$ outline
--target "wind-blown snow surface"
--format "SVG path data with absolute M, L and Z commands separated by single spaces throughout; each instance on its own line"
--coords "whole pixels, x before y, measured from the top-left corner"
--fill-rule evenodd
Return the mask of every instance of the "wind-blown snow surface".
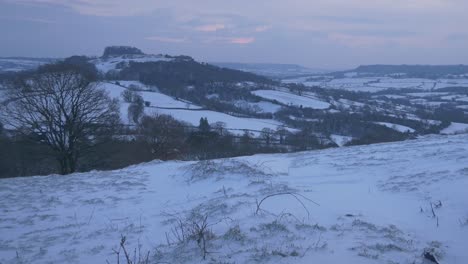
M 260 155 L 230 159 L 199 162 L 151 162 L 116 171 L 83 173 L 71 175 L 4 179 L 0 180 L 0 263 L 106 263 L 118 263 L 112 249 L 118 250 L 121 235 L 127 236 L 127 248 L 131 253 L 140 243 L 143 254 L 150 250 L 152 263 L 423 263 L 422 254 L 426 248 L 438 256 L 440 263 L 463 264 L 468 263 L 468 159 L 468 135 L 433 136 L 411 141 L 341 148 L 291 154 Z M 196 222 L 200 214 L 206 214 L 212 233 L 207 243 L 208 256 L 204 261 L 196 242 L 191 239 L 177 245 L 177 218 L 184 222 L 185 216 Z M 294 193 L 307 209 L 310 215 L 294 197 L 286 194 L 270 197 L 263 201 L 257 214 L 257 202 L 268 195 L 288 192 Z M 316 201 L 317 205 L 303 197 Z

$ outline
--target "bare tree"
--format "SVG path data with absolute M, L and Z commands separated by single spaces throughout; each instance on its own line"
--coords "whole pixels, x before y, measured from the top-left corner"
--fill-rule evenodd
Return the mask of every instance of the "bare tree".
M 275 132 L 275 131 L 269 128 L 263 128 L 261 132 L 261 136 L 264 140 L 267 146 L 271 146 L 270 145 L 272 142 L 273 136 Z
M 7 93 L 9 103 L 5 107 L 3 117 L 6 123 L 20 131 L 48 145 L 52 150 L 59 164 L 60 174 L 68 174 L 74 172 L 85 142 L 92 142 L 96 136 L 117 119 L 119 115 L 118 106 L 118 101 L 111 99 L 106 92 L 84 75 L 69 67 L 52 67 L 48 70 L 44 70 L 20 79 L 12 85 Z
M 166 159 L 177 156 L 181 150 L 180 148 L 184 146 L 185 136 L 185 131 L 184 124 L 167 115 L 154 115 L 152 116 L 144 116 L 141 120 L 138 127 L 139 128 L 140 140 L 144 141 L 151 147 L 151 151 L 157 158 Z
M 129 121 L 134 122 L 132 123 L 138 124 L 140 120 L 144 113 L 145 103 L 143 99 L 140 95 L 136 94 L 135 94 L 132 101 L 128 107 L 127 114 L 128 112 L 128 117 Z

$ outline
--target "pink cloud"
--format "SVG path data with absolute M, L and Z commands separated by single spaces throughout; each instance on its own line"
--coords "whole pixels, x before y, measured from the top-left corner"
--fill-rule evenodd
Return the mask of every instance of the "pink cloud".
M 255 38 L 253 37 L 211 37 L 203 40 L 204 43 L 220 43 L 231 44 L 246 45 L 255 42 Z
M 177 38 L 165 37 L 155 36 L 145 37 L 146 40 L 150 40 L 154 41 L 170 43 L 180 43 L 187 42 L 187 39 L 185 38 Z
M 255 42 L 255 38 L 251 37 L 240 37 L 238 38 L 231 38 L 229 39 L 229 43 L 235 44 L 239 44 L 244 45 L 249 44 Z
M 195 30 L 205 32 L 214 32 L 220 30 L 225 29 L 225 25 L 223 24 L 207 24 L 209 25 L 204 25 L 196 27 Z

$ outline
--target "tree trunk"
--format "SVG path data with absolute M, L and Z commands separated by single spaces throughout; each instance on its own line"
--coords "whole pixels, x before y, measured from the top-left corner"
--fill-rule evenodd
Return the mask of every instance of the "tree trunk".
M 77 160 L 73 154 L 63 154 L 58 157 L 58 158 L 60 174 L 63 175 L 65 175 L 73 173 L 76 171 L 76 166 Z

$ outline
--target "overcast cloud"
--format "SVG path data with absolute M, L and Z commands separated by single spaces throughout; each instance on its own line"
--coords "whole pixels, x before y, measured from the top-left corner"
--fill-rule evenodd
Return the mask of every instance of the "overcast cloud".
M 0 43 L 0 56 L 64 57 L 77 54 L 100 55 L 105 45 L 130 45 L 138 47 L 148 53 L 187 54 L 204 61 L 261 62 L 295 63 L 313 67 L 336 69 L 351 67 L 362 64 L 386 63 L 391 64 L 468 64 L 468 17 L 465 13 L 468 8 L 468 1 L 462 0 L 292 0 L 285 1 L 275 0 L 214 0 L 184 1 L 136 0 L 132 1 L 114 0 L 0 0 L 0 33 L 3 37 Z

